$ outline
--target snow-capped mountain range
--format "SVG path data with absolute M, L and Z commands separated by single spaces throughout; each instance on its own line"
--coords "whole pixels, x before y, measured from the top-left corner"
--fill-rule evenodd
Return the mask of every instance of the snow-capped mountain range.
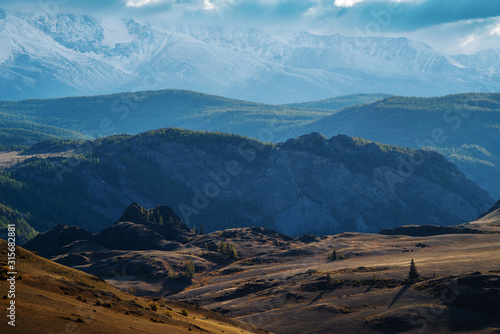
M 254 29 L 238 29 L 152 26 L 129 19 L 108 19 L 74 15 L 38 16 L 0 10 L 0 100 L 99 94 L 127 91 L 173 88 L 189 89 L 229 97 L 269 103 L 285 103 L 326 98 L 350 93 L 379 92 L 403 95 L 432 96 L 459 92 L 496 91 L 500 88 L 500 50 L 488 49 L 473 55 L 446 56 L 423 43 L 403 38 L 355 38 L 338 35 L 319 36 L 304 32 L 271 32 Z

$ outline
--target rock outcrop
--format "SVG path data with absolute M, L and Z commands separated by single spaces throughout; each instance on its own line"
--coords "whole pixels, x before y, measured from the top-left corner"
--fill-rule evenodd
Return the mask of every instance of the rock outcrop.
M 48 231 L 40 234 L 26 244 L 25 248 L 38 252 L 44 256 L 51 256 L 78 251 L 97 251 L 101 249 L 132 250 L 177 250 L 182 243 L 186 243 L 193 235 L 191 231 L 173 211 L 172 209 L 166 206 L 159 206 L 149 210 L 143 208 L 136 203 L 132 203 L 125 211 L 119 221 L 97 234 L 93 234 L 88 230 L 75 226 L 59 225 Z

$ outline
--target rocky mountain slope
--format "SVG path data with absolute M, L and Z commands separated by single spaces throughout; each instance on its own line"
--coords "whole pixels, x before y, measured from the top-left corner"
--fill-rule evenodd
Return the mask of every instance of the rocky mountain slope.
M 125 211 L 117 222 L 95 235 L 85 229 L 75 226 L 59 225 L 24 244 L 26 248 L 36 251 L 43 256 L 56 255 L 68 252 L 63 246 L 71 245 L 81 247 L 89 247 L 93 245 L 98 248 L 103 248 L 125 250 L 177 250 L 182 243 L 186 243 L 195 235 L 168 206 L 158 206 L 149 210 L 143 208 L 134 202 Z
M 402 38 L 355 38 L 338 35 L 318 36 L 307 33 L 274 32 L 251 29 L 234 29 L 151 26 L 129 19 L 119 20 L 73 15 L 41 16 L 0 10 L 0 99 L 18 99 L 38 97 L 54 97 L 169 88 L 189 89 L 236 98 L 271 103 L 286 103 L 325 98 L 344 94 L 381 92 L 403 95 L 419 95 L 426 96 L 471 91 L 490 91 L 498 88 L 499 70 L 496 65 L 498 50 L 487 50 L 475 56 L 450 57 L 434 50 L 426 44 Z
M 335 233 L 345 231 L 377 231 L 406 224 L 422 224 L 453 225 L 472 220 L 487 209 L 494 201 L 488 194 L 466 178 L 459 170 L 440 155 L 430 151 L 415 151 L 383 145 L 341 135 L 328 139 L 316 133 L 275 145 L 263 144 L 251 139 L 233 135 L 197 132 L 174 129 L 162 129 L 133 136 L 115 136 L 84 143 L 43 143 L 29 150 L 35 157 L 11 166 L 0 184 L 5 203 L 13 206 L 22 212 L 29 212 L 47 224 L 35 228 L 42 230 L 68 222 L 98 231 L 113 223 L 131 201 L 151 206 L 168 203 L 189 227 L 198 226 L 202 223 L 208 231 L 231 227 L 262 226 L 290 235 Z M 59 156 L 36 157 L 37 150 L 41 153 L 48 151 L 65 151 Z M 37 201 L 28 200 L 36 195 Z

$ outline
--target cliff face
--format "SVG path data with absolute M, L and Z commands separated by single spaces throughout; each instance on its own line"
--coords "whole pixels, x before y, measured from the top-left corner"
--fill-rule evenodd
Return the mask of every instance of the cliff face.
M 203 224 L 207 230 L 256 225 L 275 229 L 288 235 L 337 233 L 344 231 L 377 232 L 382 229 L 409 224 L 453 225 L 469 221 L 488 209 L 495 202 L 488 194 L 466 178 L 459 170 L 440 155 L 430 151 L 415 151 L 377 144 L 341 135 L 327 139 L 315 133 L 275 145 L 264 145 L 245 137 L 169 129 L 164 129 L 133 136 L 112 137 L 93 142 L 90 149 L 80 154 L 75 161 L 49 160 L 54 165 L 72 164 L 72 173 L 66 173 L 60 186 L 79 184 L 81 188 L 78 193 L 84 199 L 81 205 L 102 217 L 101 230 L 107 221 L 115 220 L 130 202 L 137 202 L 150 207 L 167 202 L 188 226 Z M 53 176 L 36 174 L 26 166 L 16 170 L 15 175 L 37 179 L 44 183 L 55 182 Z

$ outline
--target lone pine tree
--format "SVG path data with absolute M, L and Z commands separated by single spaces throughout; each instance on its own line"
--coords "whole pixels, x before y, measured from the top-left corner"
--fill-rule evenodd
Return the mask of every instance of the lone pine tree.
M 420 275 L 417 270 L 416 266 L 413 259 L 412 258 L 410 265 L 410 267 L 408 275 L 408 279 L 411 281 L 415 281 Z

